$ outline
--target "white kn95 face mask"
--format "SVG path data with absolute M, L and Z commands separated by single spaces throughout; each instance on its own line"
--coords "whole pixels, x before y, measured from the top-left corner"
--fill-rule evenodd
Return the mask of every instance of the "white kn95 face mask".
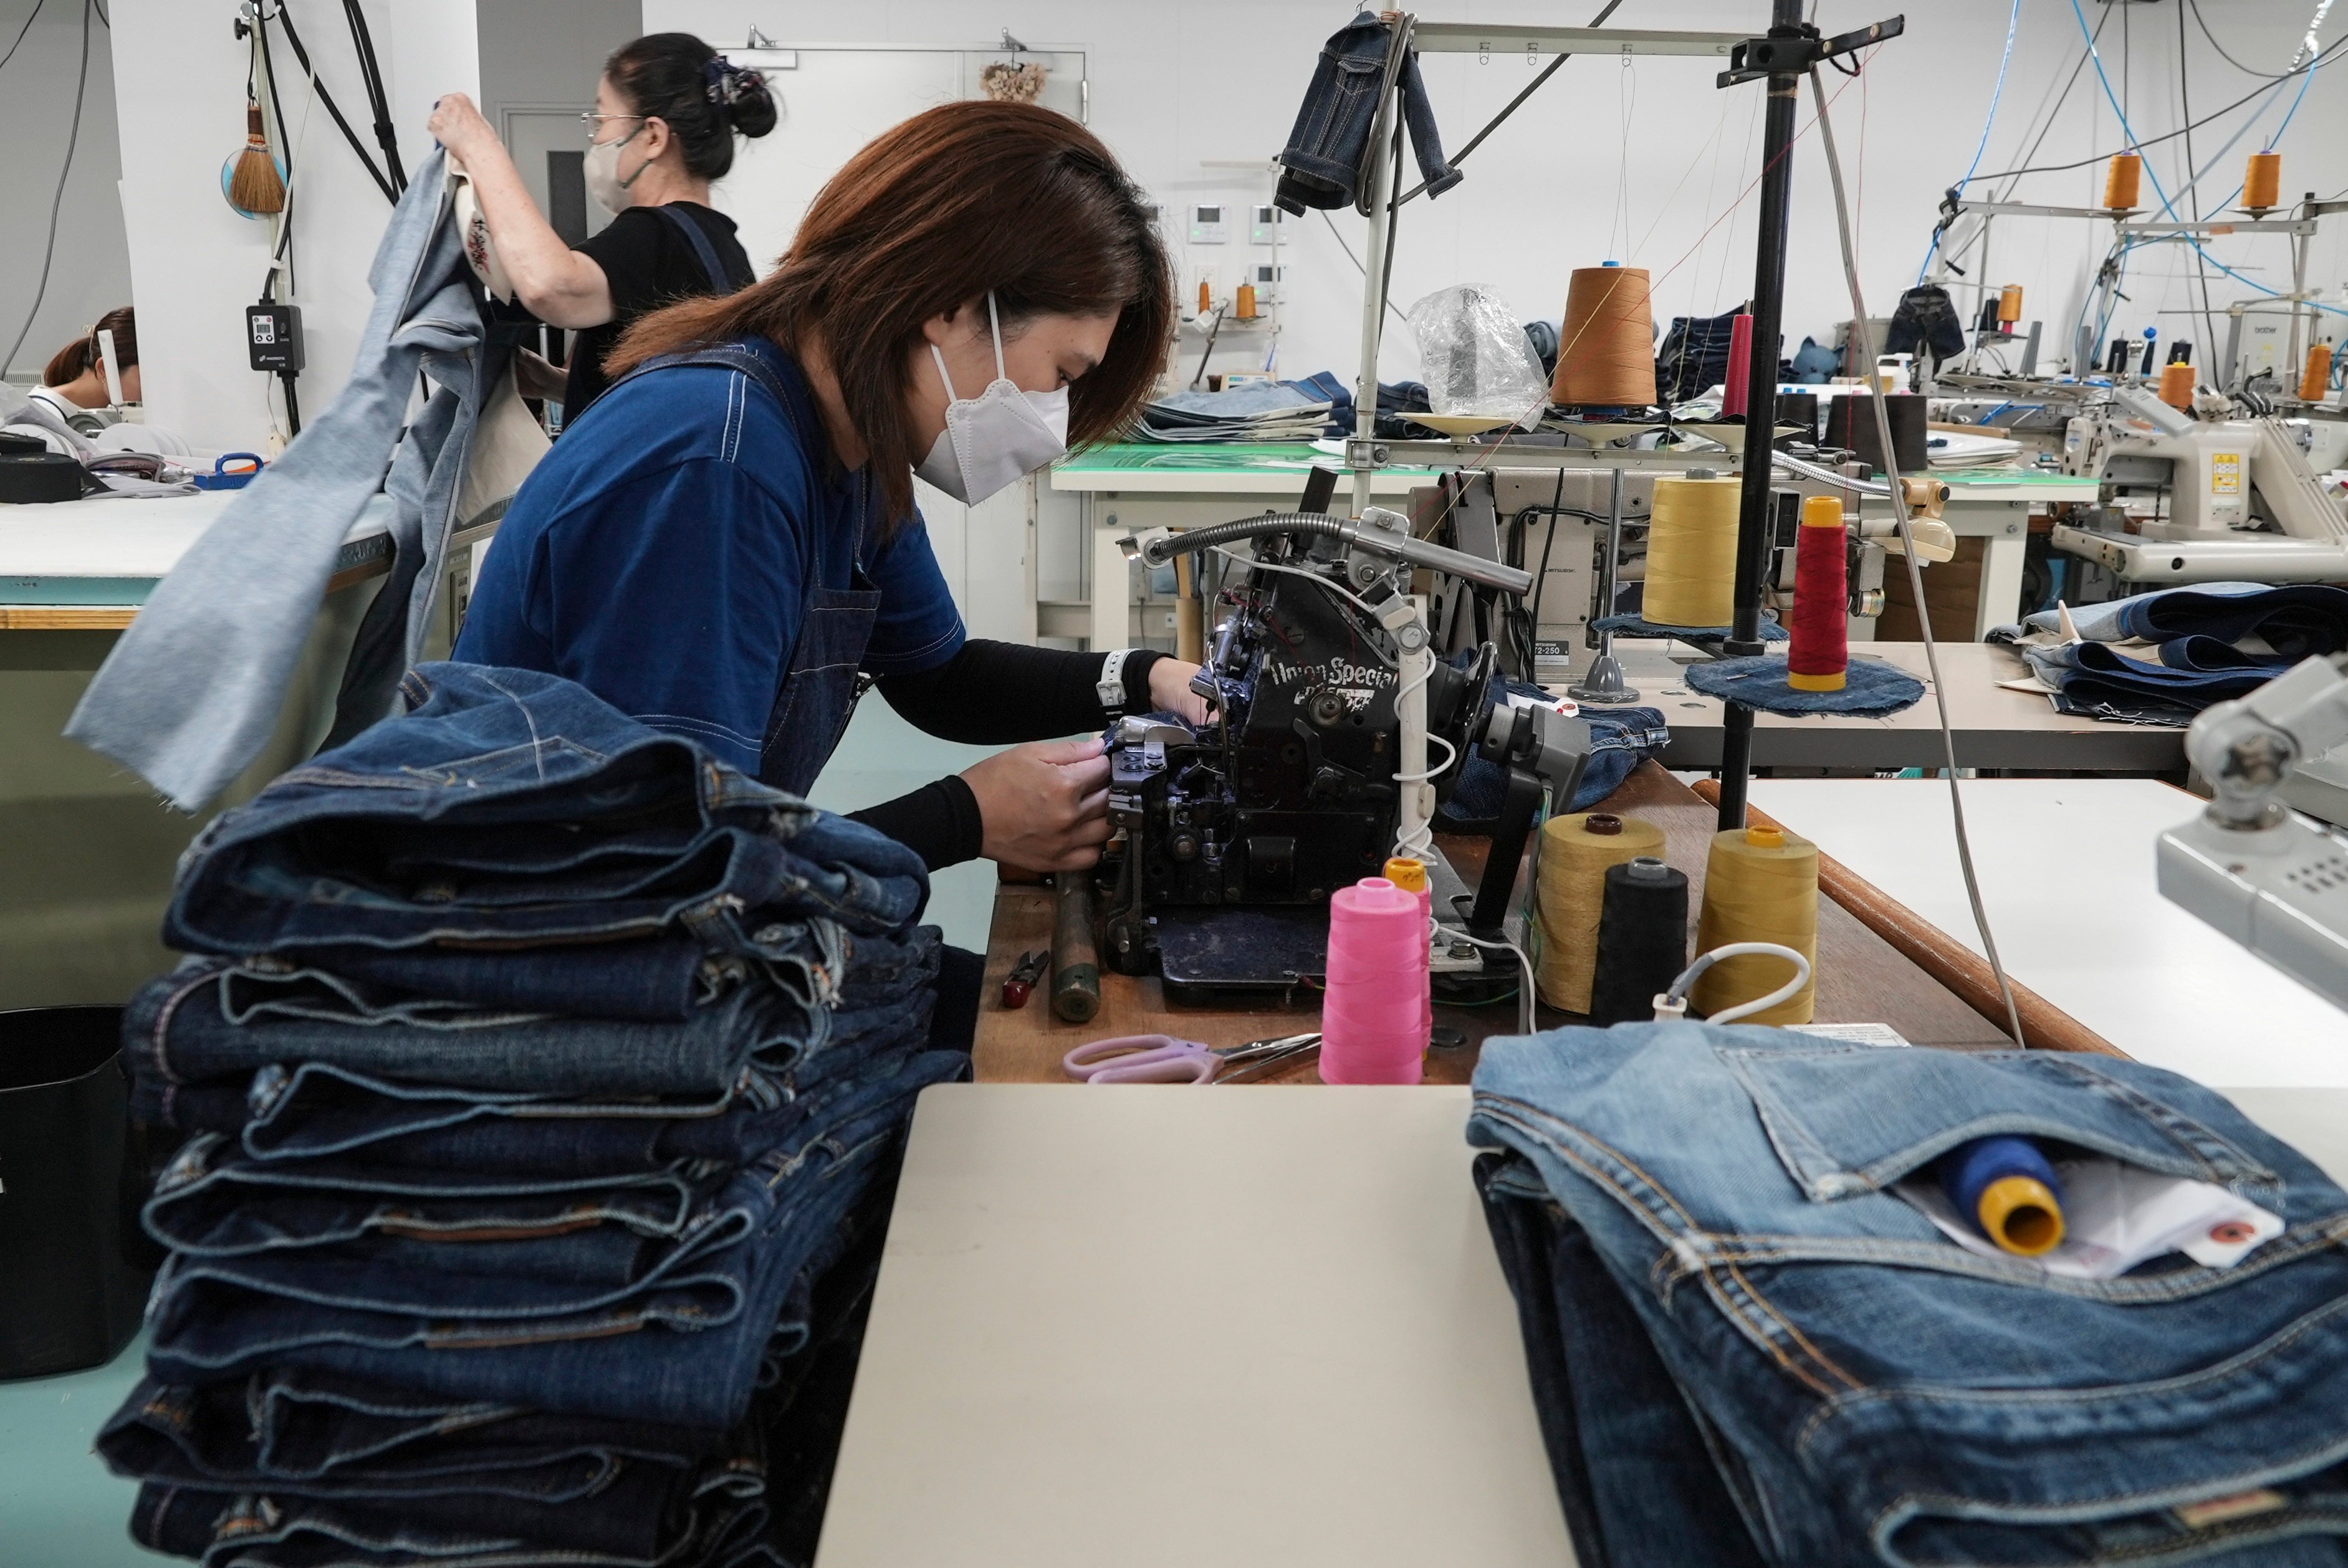
M 976 398 L 956 396 L 942 355 L 934 343 L 930 345 L 947 394 L 946 428 L 915 470 L 917 477 L 965 504 L 977 504 L 1062 456 L 1067 448 L 1068 389 L 1061 386 L 1046 393 L 1026 392 L 1009 378 L 1004 369 L 999 318 L 993 291 L 987 297 L 998 374 Z

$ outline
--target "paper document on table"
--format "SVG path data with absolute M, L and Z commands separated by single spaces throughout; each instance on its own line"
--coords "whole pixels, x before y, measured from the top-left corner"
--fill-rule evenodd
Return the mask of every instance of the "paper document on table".
M 2035 1262 L 2053 1276 L 2085 1279 L 2111 1279 L 2148 1259 L 2175 1249 L 2209 1268 L 2228 1268 L 2285 1228 L 2281 1217 L 2215 1184 L 2154 1173 L 2108 1158 L 2084 1158 L 2054 1163 L 2063 1188 L 2065 1238 L 2054 1250 L 2032 1261 L 2002 1250 L 1961 1217 L 1934 1176 L 1921 1173 L 1895 1184 L 1892 1190 L 1964 1249 L 1987 1257 Z
M 1879 1047 L 1906 1047 L 1911 1043 L 1888 1025 L 1879 1023 L 1828 1024 L 1813 1023 L 1792 1026 L 1792 1031 L 1833 1040 Z

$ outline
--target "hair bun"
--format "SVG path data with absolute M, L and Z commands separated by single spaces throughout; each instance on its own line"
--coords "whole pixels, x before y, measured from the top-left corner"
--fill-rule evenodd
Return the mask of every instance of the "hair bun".
M 778 109 L 763 74 L 754 69 L 737 66 L 722 56 L 714 56 L 705 68 L 707 98 L 739 134 L 753 139 L 772 131 L 778 119 Z

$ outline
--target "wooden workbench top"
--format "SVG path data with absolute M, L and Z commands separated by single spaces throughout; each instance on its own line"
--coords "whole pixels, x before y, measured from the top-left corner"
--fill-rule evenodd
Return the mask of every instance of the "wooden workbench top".
M 1089 1024 L 1067 1024 L 1052 1014 L 1045 985 L 1017 1012 L 1003 1009 L 998 1000 L 1001 981 L 1025 950 L 1050 946 L 1055 905 L 1050 888 L 1005 883 L 998 890 L 987 958 L 987 979 L 974 1044 L 975 1074 L 981 1081 L 1064 1081 L 1060 1061 L 1066 1051 L 1088 1040 L 1131 1033 L 1164 1032 L 1222 1046 L 1313 1027 L 1314 1010 L 1210 1010 L 1170 1004 L 1158 978 L 1102 973 L 1102 1009 Z M 1820 899 L 1816 1020 L 1824 1022 L 1889 1024 L 1914 1044 L 1990 1050 L 2011 1043 L 1985 1018 L 1841 906 Z M 1665 830 L 1667 860 L 1690 876 L 1692 918 L 1699 905 L 1716 811 L 1657 764 L 1647 762 L 1598 808 L 1643 816 Z M 1518 1015 L 1515 999 L 1474 1009 L 1437 1006 L 1437 1023 L 1463 1030 L 1470 1042 L 1463 1048 L 1429 1052 L 1428 1082 L 1468 1082 L 1484 1037 L 1516 1032 Z M 1473 876 L 1486 840 L 1446 841 L 1464 876 Z M 1538 1018 L 1543 1028 L 1581 1020 L 1542 1006 Z M 1265 1081 L 1313 1081 L 1309 1064 Z

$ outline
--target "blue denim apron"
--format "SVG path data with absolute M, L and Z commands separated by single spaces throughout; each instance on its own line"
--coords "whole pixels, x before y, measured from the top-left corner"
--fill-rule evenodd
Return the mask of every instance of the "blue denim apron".
M 813 568 L 807 576 L 798 639 L 775 697 L 762 741 L 759 781 L 803 796 L 836 747 L 870 679 L 860 672 L 881 598 L 862 565 L 864 538 L 873 505 L 869 470 L 857 474 L 859 522 L 848 589 L 826 588 L 833 542 L 822 528 L 817 530 Z M 767 389 L 783 408 L 804 448 L 813 454 L 828 449 L 817 412 L 800 389 L 788 386 L 756 352 L 737 343 L 680 352 L 647 360 L 627 377 L 674 365 L 714 365 L 736 370 Z

